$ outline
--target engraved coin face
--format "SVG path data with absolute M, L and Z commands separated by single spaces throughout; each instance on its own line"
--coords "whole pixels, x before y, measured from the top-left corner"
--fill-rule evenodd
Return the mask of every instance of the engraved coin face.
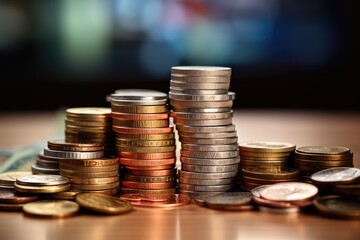
M 226 192 L 205 198 L 205 203 L 208 207 L 217 209 L 228 210 L 238 210 L 236 209 L 242 210 L 242 206 L 248 205 L 251 203 L 252 199 L 252 194 L 249 192 Z
M 111 114 L 111 108 L 93 107 L 81 107 L 77 108 L 70 108 L 66 109 L 66 113 L 74 114 L 78 114 L 82 115 L 86 114 L 93 115 Z
M 263 141 L 252 141 L 250 142 L 245 142 L 239 143 L 239 149 L 245 151 L 267 152 L 287 152 L 294 151 L 296 147 L 294 144 L 290 143 L 281 142 Z
M 123 200 L 119 198 L 103 194 L 87 193 L 79 193 L 78 195 L 77 193 L 75 200 L 81 207 L 89 209 L 93 211 L 94 211 L 106 214 L 119 214 L 126 213 L 134 209 L 131 203 L 127 201 Z
M 286 182 L 282 183 L 277 183 L 270 185 L 272 186 L 267 187 L 260 191 L 260 195 L 261 197 L 269 200 L 278 201 L 298 201 L 310 199 L 315 196 L 316 196 L 318 192 L 318 188 L 312 184 L 300 182 Z
M 340 146 L 306 146 L 302 147 L 296 148 L 297 152 L 312 154 L 325 154 L 329 155 L 334 154 L 345 154 L 350 152 L 350 149 L 346 147 Z
M 16 179 L 16 183 L 22 185 L 28 185 L 43 186 L 47 186 L 60 185 L 67 184 L 70 182 L 69 178 L 62 176 L 58 175 L 46 174 L 40 174 L 36 175 L 33 175 L 17 177 Z
M 49 217 L 65 217 L 73 215 L 78 212 L 79 208 L 79 206 L 76 202 L 65 200 L 38 200 L 40 201 L 36 201 L 24 204 L 23 209 L 24 212 L 28 214 L 33 215 Z
M 359 168 L 347 167 L 333 167 L 316 172 L 310 176 L 311 180 L 315 182 L 315 183 L 324 184 L 331 184 L 350 183 L 355 182 L 360 179 L 360 170 Z

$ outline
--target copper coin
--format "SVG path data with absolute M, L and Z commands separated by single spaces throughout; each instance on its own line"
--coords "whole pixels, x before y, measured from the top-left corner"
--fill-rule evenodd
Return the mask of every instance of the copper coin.
M 125 158 L 120 158 L 120 164 L 122 164 L 128 166 L 151 166 L 162 165 L 166 165 L 175 164 L 176 162 L 176 158 L 160 159 L 146 160 L 140 159 L 142 160 Z
M 148 195 L 132 193 L 128 193 L 126 194 L 122 194 L 118 197 L 120 197 L 120 199 L 126 200 L 132 202 L 144 201 L 153 202 L 166 202 L 168 199 L 168 195 L 166 194 L 152 195 Z
M 138 159 L 163 159 L 172 158 L 176 155 L 174 151 L 157 153 L 138 153 L 134 152 L 118 151 L 118 156 L 125 158 Z
M 32 201 L 38 200 L 39 196 L 38 195 L 24 194 L 19 193 L 12 189 L 0 189 L 0 202 L 3 203 L 24 203 Z
M 133 181 L 138 182 L 154 182 L 152 183 L 161 182 L 174 182 L 177 178 L 177 176 L 176 175 L 162 176 L 144 176 L 136 175 L 122 174 L 122 179 L 125 180 Z
M 169 194 L 175 194 L 176 192 L 176 188 L 157 189 L 141 189 L 129 188 L 121 187 L 120 190 L 121 194 L 131 193 L 147 195 L 152 195 Z
M 173 175 L 177 173 L 177 169 L 176 168 L 172 169 L 156 170 L 151 171 L 147 170 L 130 169 L 126 168 L 128 169 L 124 169 L 124 172 L 131 175 L 148 176 L 164 176 Z
M 159 189 L 168 188 L 172 188 L 176 186 L 176 183 L 174 182 L 168 182 L 154 183 L 138 182 L 123 180 L 121 180 L 121 186 L 123 186 L 127 188 L 133 188 L 138 189 L 136 188 L 143 189 Z
M 116 112 L 112 112 L 111 116 L 115 119 L 126 120 L 153 120 L 168 119 L 169 117 L 169 113 L 154 113 L 140 114 L 122 113 Z
M 191 199 L 188 195 L 182 194 L 168 194 L 167 196 L 166 194 L 166 199 L 163 201 L 142 201 L 144 200 L 139 201 L 135 201 L 131 202 L 134 206 L 145 207 L 158 208 L 177 207 L 185 205 L 190 203 Z M 160 196 L 161 200 L 163 200 L 163 196 Z
M 175 164 L 169 164 L 169 165 L 147 166 L 124 166 L 128 169 L 147 170 L 162 170 L 171 169 L 175 167 Z
M 66 140 L 58 139 L 56 140 L 51 140 L 47 141 L 47 145 L 49 149 L 63 151 L 100 151 L 104 149 L 104 146 L 101 144 L 95 143 L 89 144 L 91 143 L 69 143 L 64 141 Z
M 173 126 L 166 127 L 152 128 L 137 128 L 125 127 L 113 126 L 112 128 L 114 132 L 120 133 L 133 134 L 153 134 L 170 133 L 174 131 L 174 130 Z
M 105 158 L 99 159 L 62 159 L 59 161 L 60 163 L 70 165 L 82 167 L 99 167 L 106 166 L 117 165 L 119 162 L 119 158 L 114 156 L 112 157 Z

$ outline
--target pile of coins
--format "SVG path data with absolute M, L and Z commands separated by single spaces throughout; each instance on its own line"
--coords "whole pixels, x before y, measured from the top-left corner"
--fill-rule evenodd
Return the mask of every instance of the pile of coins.
M 71 183 L 71 190 L 75 192 L 88 192 L 88 191 L 113 195 L 118 192 L 119 182 L 119 165 L 117 157 L 104 157 L 104 145 L 99 143 L 70 143 L 63 140 L 49 140 L 47 143 L 47 148 L 44 149 L 44 155 L 59 159 L 60 175 L 69 178 Z
M 251 141 L 249 142 L 243 142 L 239 143 L 239 151 L 241 160 L 239 164 L 239 169 L 238 184 L 245 190 L 251 191 L 254 188 L 263 185 L 271 184 L 279 182 L 292 181 L 300 181 L 300 171 L 291 167 L 291 160 L 296 147 L 294 144 L 282 142 L 260 141 Z
M 234 179 L 237 174 L 239 161 L 238 139 L 235 127 L 232 123 L 233 113 L 232 109 L 235 93 L 229 91 L 231 76 L 231 68 L 224 67 L 176 66 L 171 68 L 171 75 L 169 96 L 171 108 L 170 115 L 173 117 L 181 144 L 180 156 L 181 168 L 179 172 L 178 186 L 181 193 L 194 194 L 199 193 L 218 193 L 230 191 L 234 188 Z
M 174 128 L 170 125 L 167 101 L 167 94 L 159 91 L 142 89 L 120 89 L 107 96 L 107 100 L 111 102 L 111 106 L 113 122 L 113 130 L 116 134 L 116 147 L 117 153 L 121 167 L 121 193 L 136 193 L 148 195 L 163 193 L 175 193 L 177 185 L 176 164 L 176 149 Z
M 310 175 L 318 171 L 333 167 L 353 167 L 353 154 L 351 150 L 347 147 L 341 146 L 304 146 L 296 149 L 294 156 L 294 163 L 296 167 L 300 170 L 304 180 L 308 179 Z
M 115 156 L 115 137 L 112 131 L 112 125 L 111 110 L 110 108 L 92 107 L 80 107 L 78 108 L 70 108 L 66 109 L 65 126 L 65 141 L 71 143 L 96 143 L 104 145 L 104 150 L 105 156 Z
M 315 172 L 310 177 L 311 182 L 320 189 L 326 188 L 327 191 L 322 191 L 326 194 L 324 194 L 313 202 L 316 209 L 321 213 L 328 216 L 344 218 L 360 218 L 360 169 L 352 167 L 333 167 Z

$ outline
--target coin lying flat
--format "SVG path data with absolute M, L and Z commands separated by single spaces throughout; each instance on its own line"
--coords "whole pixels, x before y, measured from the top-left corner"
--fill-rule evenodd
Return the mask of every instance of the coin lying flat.
M 16 183 L 19 184 L 23 185 L 40 186 L 51 186 L 58 185 L 67 184 L 70 182 L 69 178 L 63 176 L 57 175 L 47 174 L 44 174 L 40 175 L 33 175 L 17 177 L 16 179 Z
M 262 152 L 267 152 L 265 153 L 272 152 L 289 152 L 294 151 L 296 147 L 294 144 L 281 142 L 263 141 L 252 141 L 250 142 L 243 142 L 239 143 L 239 147 L 240 151 Z
M 24 204 L 23 209 L 24 212 L 28 214 L 33 215 L 47 217 L 66 217 L 71 216 L 77 213 L 79 209 L 79 205 L 75 202 L 66 200 L 38 200 L 40 201 L 36 201 Z
M 333 155 L 341 154 L 345 154 L 350 152 L 350 149 L 346 147 L 340 146 L 306 146 L 302 147 L 296 148 L 297 152 L 311 154 L 323 154 L 330 155 L 335 154 Z
M 316 209 L 323 214 L 335 217 L 352 218 L 360 218 L 360 199 L 358 198 L 348 198 L 336 195 L 327 195 L 329 196 L 324 196 L 314 200 L 313 203 Z
M 19 193 L 12 189 L 0 189 L 0 203 L 25 203 L 38 200 L 39 196 L 37 195 L 27 194 L 23 194 Z
M 277 183 L 273 184 L 268 187 L 265 188 L 260 191 L 260 196 L 263 198 L 274 201 L 301 201 L 309 199 L 317 195 L 318 191 L 318 188 L 312 184 L 300 182 L 285 182 L 281 183 Z
M 358 168 L 346 167 L 333 167 L 316 172 L 310 176 L 311 180 L 315 183 L 322 184 L 343 184 L 352 183 L 358 181 L 360 178 L 360 169 Z
M 224 193 L 223 193 L 212 196 L 205 198 L 205 203 L 208 207 L 221 210 L 248 210 L 253 209 L 253 205 L 250 205 L 250 204 L 252 200 L 252 194 L 249 192 L 226 192 Z
M 126 213 L 134 209 L 131 203 L 127 201 L 119 199 L 119 198 L 103 194 L 85 193 L 79 193 L 78 195 L 77 193 L 75 200 L 81 207 L 95 211 L 100 213 L 111 214 L 119 214 Z
M 32 172 L 28 171 L 13 171 L 11 172 L 5 172 L 0 174 L 0 185 L 7 186 L 9 186 L 13 188 L 13 184 L 17 181 L 16 180 L 17 177 L 26 176 L 32 175 Z

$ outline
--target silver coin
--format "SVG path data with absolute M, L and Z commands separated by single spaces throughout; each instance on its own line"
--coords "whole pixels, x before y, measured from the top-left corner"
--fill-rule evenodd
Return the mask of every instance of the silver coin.
M 285 182 L 281 183 L 276 183 L 260 191 L 260 196 L 263 198 L 274 201 L 297 201 L 306 200 L 311 198 L 318 194 L 318 189 L 315 185 L 307 183 L 301 182 Z
M 221 94 L 226 94 L 228 91 L 228 89 L 187 89 L 172 87 L 170 87 L 170 92 L 173 93 L 186 94 L 203 95 Z
M 47 167 L 41 166 L 35 163 L 36 164 L 32 164 L 31 167 L 32 174 L 59 174 L 59 170 L 60 170 L 59 168 L 49 167 Z
M 204 127 L 186 126 L 176 126 L 176 128 L 179 132 L 196 133 L 217 133 L 232 132 L 236 130 L 234 124 L 228 124 L 230 125 L 222 126 L 214 126 Z
M 238 142 L 238 138 L 236 137 L 230 138 L 226 138 L 214 139 L 216 138 L 210 139 L 191 138 L 188 138 L 180 137 L 179 140 L 182 143 L 196 144 L 211 145 L 218 145 L 229 144 L 233 144 Z
M 290 152 L 294 151 L 296 147 L 295 144 L 289 143 L 280 142 L 266 141 L 251 141 L 249 142 L 241 142 L 239 143 L 239 147 L 240 151 L 249 152 L 254 152 L 266 154 L 270 154 L 272 152 L 276 153 L 285 152 Z
M 110 96 L 109 98 L 111 101 L 111 103 L 114 103 L 118 105 L 132 106 L 136 105 L 137 106 L 143 105 L 143 106 L 147 105 L 145 106 L 151 105 L 149 106 L 158 105 L 166 105 L 167 103 L 167 99 L 159 100 L 128 100 L 118 99 L 114 97 Z
M 103 157 L 104 155 L 104 151 L 100 151 L 84 152 L 65 151 L 61 151 L 51 150 L 47 148 L 44 148 L 43 153 L 46 156 L 55 157 L 61 159 L 61 158 L 70 159 L 98 159 Z
M 179 177 L 191 178 L 198 179 L 213 179 L 232 178 L 238 175 L 238 171 L 227 172 L 219 173 L 204 173 L 188 172 L 183 170 L 179 170 L 179 174 L 178 172 Z
M 227 67 L 213 66 L 173 66 L 171 69 L 171 74 L 177 76 L 231 76 L 231 68 Z
M 210 166 L 223 165 L 227 165 L 236 164 L 240 162 L 240 157 L 230 158 L 222 158 L 224 159 L 215 158 L 211 159 L 211 158 L 206 159 L 198 158 L 187 158 L 189 157 L 180 156 L 180 162 L 182 163 L 194 165 L 203 165 Z
M 181 156 L 193 158 L 197 158 L 206 159 L 210 158 L 214 159 L 231 158 L 237 157 L 239 156 L 239 152 L 238 150 L 232 151 L 205 151 L 207 152 L 192 151 L 181 149 L 180 152 Z
M 180 177 L 179 180 L 180 183 L 195 185 L 226 185 L 233 184 L 234 182 L 234 178 L 230 178 L 214 179 L 200 179 L 188 178 Z
M 204 151 L 208 152 L 209 151 L 234 151 L 238 149 L 238 144 L 217 145 L 207 145 L 189 144 L 183 144 L 182 142 L 181 147 L 181 148 L 185 150 L 196 151 L 200 151 L 198 152 Z
M 207 120 L 224 119 L 228 119 L 233 117 L 233 112 L 232 110 L 227 112 L 211 113 L 196 113 L 182 112 L 178 112 L 170 111 L 170 116 L 177 119 L 192 120 Z
M 188 195 L 189 196 L 197 202 L 198 199 L 200 203 L 202 201 L 206 198 L 207 197 L 212 196 L 218 194 L 223 193 L 223 191 L 205 192 L 187 191 L 189 190 L 178 189 L 178 192 L 184 194 Z M 202 198 L 203 200 L 201 200 Z
M 325 184 L 341 184 L 352 183 L 358 181 L 360 178 L 360 170 L 359 168 L 349 167 L 334 167 L 326 169 L 313 173 L 310 177 L 310 178 L 314 183 Z
M 215 195 L 211 197 L 206 198 L 205 201 L 206 204 L 212 206 L 217 205 L 217 208 L 231 206 L 235 208 L 237 206 L 247 205 L 251 203 L 252 201 L 252 194 L 249 192 L 225 192 L 227 193 L 223 193 Z
M 230 172 L 238 170 L 238 164 L 226 165 L 207 166 L 205 165 L 198 165 L 184 164 L 184 162 L 181 166 L 181 169 L 185 171 L 191 172 L 195 172 L 212 173 L 219 173 Z
M 222 126 L 232 124 L 232 118 L 224 119 L 206 120 L 193 120 L 179 119 L 175 118 L 174 121 L 175 124 L 178 125 L 197 126 L 204 126 L 202 127 L 211 126 Z
M 170 80 L 170 85 L 171 87 L 187 89 L 200 89 L 204 90 L 209 89 L 207 90 L 220 89 L 228 90 L 230 87 L 230 82 L 220 83 L 190 83 L 178 81 Z
M 193 137 L 194 138 L 208 139 L 215 138 L 213 139 L 220 138 L 228 138 L 237 137 L 237 131 L 229 132 L 211 133 L 192 133 L 182 132 L 178 131 L 178 135 L 181 137 L 185 138 L 189 138 Z
M 235 98 L 235 93 L 233 92 L 229 92 L 226 94 L 220 94 L 206 95 L 202 95 L 186 94 L 172 93 L 170 90 L 169 95 L 169 99 L 172 99 L 180 101 L 182 100 L 187 101 L 221 101 L 234 100 Z
M 256 197 L 260 198 L 261 196 L 260 197 L 260 192 L 267 187 L 271 186 L 269 185 L 263 185 L 256 187 L 251 190 L 251 194 Z
M 229 82 L 231 81 L 231 77 L 229 76 L 223 76 L 215 77 L 217 76 L 211 77 L 206 77 L 196 76 L 198 77 L 190 76 L 183 76 L 171 75 L 171 80 L 186 82 L 190 82 L 188 83 L 195 82 L 207 82 L 214 83 Z
M 168 95 L 165 93 L 160 91 L 148 89 L 119 89 L 114 91 L 116 92 L 110 95 L 115 99 L 130 100 L 139 100 L 144 101 L 151 100 L 149 101 L 156 100 L 162 100 L 167 99 Z
M 182 109 L 193 108 L 231 108 L 233 105 L 233 100 L 221 101 L 179 101 L 171 99 L 170 100 L 170 104 L 174 109 L 175 111 L 175 107 L 177 112 L 180 110 L 180 112 L 184 112 L 184 110 Z
M 184 190 L 193 191 L 208 192 L 208 191 L 212 192 L 217 191 L 229 191 L 233 189 L 233 184 L 223 185 L 212 185 L 214 186 L 208 185 L 192 185 L 188 184 L 178 183 L 179 188 Z
M 23 185 L 40 186 L 47 186 L 60 185 L 67 184 L 70 182 L 69 178 L 63 176 L 50 174 L 45 174 L 43 175 L 37 175 L 21 176 L 16 178 L 16 183 L 19 184 Z
M 296 149 L 297 152 L 311 154 L 318 154 L 331 155 L 346 154 L 350 152 L 350 149 L 346 147 L 340 146 L 304 146 Z

